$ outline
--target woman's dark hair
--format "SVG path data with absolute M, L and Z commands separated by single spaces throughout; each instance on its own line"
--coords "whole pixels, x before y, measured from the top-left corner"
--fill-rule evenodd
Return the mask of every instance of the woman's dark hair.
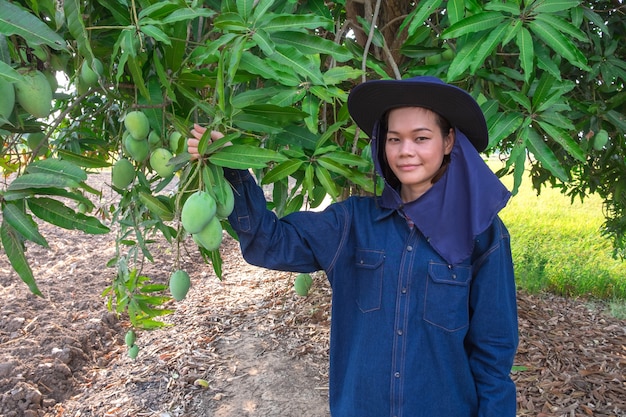
M 377 149 L 379 161 L 382 161 L 381 167 L 383 175 L 389 185 L 396 189 L 401 185 L 399 180 L 390 168 L 386 158 L 385 147 L 385 140 L 388 128 L 388 117 L 391 109 L 384 114 L 380 124 L 380 127 L 378 139 L 379 144 Z M 448 120 L 438 113 L 426 108 L 435 114 L 435 121 L 440 130 L 443 138 L 444 137 L 448 136 L 453 127 Z M 432 179 L 433 184 L 439 180 L 443 175 L 445 173 L 450 162 L 450 154 L 444 155 L 441 167 Z

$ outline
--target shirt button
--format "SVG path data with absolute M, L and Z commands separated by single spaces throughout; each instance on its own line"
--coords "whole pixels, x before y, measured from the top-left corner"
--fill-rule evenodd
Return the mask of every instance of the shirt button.
M 411 246 L 407 246 L 407 251 L 409 251 L 409 252 L 413 250 L 413 247 Z
M 400 378 L 400 374 L 399 372 L 395 372 L 394 375 L 395 378 Z
M 407 292 L 407 288 L 402 288 L 401 291 L 402 294 L 406 294 Z
M 398 329 L 397 332 L 397 334 L 401 336 L 402 334 L 403 336 L 403 331 L 402 329 Z

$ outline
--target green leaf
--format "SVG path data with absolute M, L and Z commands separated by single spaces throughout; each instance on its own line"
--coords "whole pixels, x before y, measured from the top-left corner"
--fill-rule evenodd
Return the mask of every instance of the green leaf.
M 154 39 L 159 42 L 163 43 L 167 45 L 171 45 L 171 42 L 168 36 L 160 29 L 156 25 L 144 24 L 140 26 L 140 30 L 146 35 Z
M 516 42 L 520 52 L 520 65 L 524 73 L 524 78 L 525 82 L 529 81 L 532 75 L 534 75 L 534 47 L 533 43 L 532 36 L 528 30 L 524 26 L 518 31 Z
M 591 22 L 601 30 L 604 35 L 611 36 L 611 33 L 603 17 L 591 9 L 584 7 L 583 12 L 584 17 Z
M 40 296 L 42 295 L 37 286 L 31 269 L 26 258 L 22 242 L 13 228 L 3 220 L 0 230 L 0 240 L 2 241 L 2 245 L 11 265 L 20 277 L 27 285 L 32 293 Z
M 93 62 L 94 55 L 89 41 L 90 37 L 86 30 L 81 9 L 81 0 L 65 0 L 63 6 L 69 31 L 76 41 L 80 55 L 84 57 L 89 62 Z
M 544 73 L 539 80 L 535 88 L 534 92 L 532 96 L 532 104 L 535 111 L 539 107 L 552 95 L 554 95 L 556 86 L 559 81 L 552 77 L 548 73 Z
M 272 54 L 270 58 L 282 65 L 286 66 L 301 77 L 303 77 L 318 85 L 323 85 L 324 83 L 323 77 L 319 68 L 309 64 L 307 59 L 294 47 L 283 45 L 276 45 L 276 51 Z
M 11 191 L 42 188 L 78 188 L 79 184 L 75 181 L 63 176 L 53 176 L 46 174 L 36 173 L 34 174 L 28 174 L 22 175 L 14 180 L 6 190 Z
M 87 168 L 103 168 L 111 166 L 111 163 L 105 160 L 93 158 L 86 156 L 74 153 L 70 151 L 61 149 L 57 149 L 56 151 L 60 159 L 67 161 L 71 163 L 76 166 Z
M 537 59 L 537 67 L 541 68 L 558 80 L 562 79 L 560 68 L 555 59 L 553 59 L 548 48 L 544 44 L 538 43 L 534 44 L 535 52 Z
M 266 12 L 274 5 L 274 0 L 259 0 L 253 10 L 252 20 L 255 22 L 260 19 L 264 17 Z
M 429 16 L 435 12 L 438 7 L 442 4 L 442 0 L 423 0 L 425 1 L 420 1 L 414 11 L 409 15 L 405 21 L 410 21 L 410 23 L 407 30 L 409 34 L 409 36 L 413 36 L 416 32 L 424 23 Z
M 502 46 L 506 45 L 513 39 L 517 37 L 520 32 L 523 28 L 523 22 L 518 19 L 512 19 L 507 26 L 507 30 L 501 42 Z
M 564 11 L 579 6 L 581 2 L 577 0 L 536 0 L 531 6 L 532 11 L 536 13 L 552 13 Z
M 448 27 L 442 34 L 442 39 L 456 38 L 465 35 L 483 31 L 494 28 L 501 24 L 506 17 L 500 12 L 493 12 L 489 11 L 487 12 L 483 12 L 472 15 Z
M 569 177 L 567 172 L 559 163 L 556 157 L 552 151 L 547 145 L 542 137 L 536 132 L 532 128 L 528 127 L 523 130 L 522 137 L 525 141 L 526 145 L 538 161 L 556 177 L 562 181 L 565 182 L 569 181 Z
M 253 33 L 252 39 L 263 52 L 267 56 L 271 56 L 274 52 L 274 46 L 275 48 L 274 42 L 270 38 L 266 32 L 262 29 L 256 28 Z
M 128 56 L 127 66 L 132 76 L 134 83 L 137 87 L 144 98 L 150 99 L 150 94 L 148 90 L 142 73 L 141 62 L 137 56 Z
M 479 68 L 483 66 L 485 60 L 495 49 L 502 41 L 505 34 L 509 29 L 509 23 L 504 22 L 491 31 L 482 44 L 473 58 L 473 61 L 470 67 L 472 74 Z
M 19 72 L 14 69 L 9 65 L 0 59 L 0 77 L 8 81 L 13 83 L 22 79 L 23 77 Z
M 512 192 L 513 195 L 516 195 L 518 191 L 523 179 L 525 175 L 526 147 L 523 141 L 515 144 L 514 148 L 511 151 L 509 159 L 507 162 L 507 166 L 514 165 L 513 176 L 514 180 Z
M 273 168 L 263 176 L 261 183 L 264 184 L 270 184 L 278 181 L 282 179 L 287 177 L 295 172 L 301 167 L 304 162 L 303 160 L 296 159 L 292 159 L 286 161 L 279 164 Z
M 491 148 L 508 137 L 519 128 L 524 120 L 524 118 L 520 113 L 512 112 L 499 112 L 494 118 L 489 120 L 489 139 L 490 137 L 488 148 Z
M 239 113 L 232 118 L 232 124 L 244 131 L 251 132 L 256 132 L 274 134 L 278 133 L 282 131 L 282 126 L 276 121 L 266 117 L 255 114 Z
M 333 21 L 322 16 L 307 14 L 301 15 L 281 14 L 279 15 L 266 15 L 265 18 L 259 20 L 258 26 L 263 28 L 266 32 L 271 33 L 289 30 L 298 30 L 324 28 L 332 31 Z
M 281 92 L 282 88 L 274 86 L 268 87 L 260 88 L 238 92 L 231 100 L 231 104 L 236 108 L 242 109 L 248 106 L 258 104 L 267 103 L 272 98 Z
M 572 137 L 567 131 L 543 121 L 539 120 L 538 123 L 540 127 L 544 130 L 544 132 L 556 142 L 560 144 L 570 155 L 582 162 L 586 162 L 586 157 L 584 152 L 576 141 L 572 139 Z
M 358 155 L 353 154 L 349 152 L 339 150 L 326 153 L 322 156 L 327 160 L 331 160 L 341 165 L 347 166 L 360 167 L 369 167 L 369 162 Z
M 89 234 L 105 234 L 109 232 L 109 229 L 101 223 L 97 218 L 84 215 L 73 210 L 56 200 L 48 198 L 33 198 L 28 200 L 28 206 L 35 216 L 49 223 L 68 230 L 80 230 Z
M 299 126 L 287 126 L 282 133 L 278 134 L 275 138 L 277 143 L 292 146 L 298 146 L 305 149 L 315 149 L 317 141 L 319 138 L 317 134 L 311 132 L 306 128 Z
M 458 79 L 473 62 L 473 58 L 478 52 L 482 44 L 488 36 L 490 32 L 482 32 L 482 33 L 471 36 L 467 43 L 463 44 L 462 48 L 457 49 L 457 54 L 450 64 L 447 74 L 447 81 L 450 82 Z
M 265 79 L 279 81 L 284 84 L 279 73 L 269 64 L 269 60 L 261 58 L 247 51 L 244 51 L 241 57 L 239 68 L 251 74 L 257 75 Z M 295 85 L 299 85 L 299 80 L 296 80 Z
M 72 181 L 79 183 L 87 180 L 87 174 L 82 169 L 67 161 L 52 158 L 48 159 L 35 161 L 28 166 L 25 172 L 29 174 L 46 174 L 52 176 L 59 176 L 64 177 Z
M 465 0 L 449 0 L 447 3 L 447 15 L 451 25 L 459 21 L 464 17 L 465 13 Z
M 494 1 L 492 0 L 485 4 L 484 9 L 491 11 L 499 11 L 506 12 L 513 15 L 519 15 L 521 11 L 520 12 L 520 7 L 518 3 L 510 1 L 504 1 L 504 2 L 496 0 Z
M 161 24 L 167 25 L 178 22 L 192 20 L 201 17 L 211 17 L 215 15 L 215 11 L 208 8 L 193 9 L 185 7 L 181 9 L 177 10 L 161 20 Z
M 329 172 L 333 172 L 342 176 L 349 179 L 352 175 L 352 170 L 338 162 L 326 156 L 322 156 L 317 159 L 318 164 L 322 167 L 326 168 Z
M 315 176 L 326 191 L 333 199 L 337 198 L 339 194 L 335 183 L 332 177 L 327 169 L 319 165 L 315 165 Z
M 283 155 L 269 149 L 248 145 L 233 145 L 224 148 L 213 154 L 208 158 L 210 162 L 216 165 L 229 168 L 237 169 L 258 168 L 265 168 L 269 162 L 284 162 L 287 158 Z
M 214 27 L 221 30 L 226 32 L 243 33 L 248 31 L 248 26 L 241 16 L 236 13 L 222 13 L 216 17 L 213 21 Z
M 549 25 L 565 35 L 575 38 L 582 42 L 588 42 L 589 40 L 586 34 L 582 31 L 564 19 L 558 16 L 553 15 L 548 13 L 540 13 L 535 16 L 535 19 L 543 22 Z
M 250 17 L 254 4 L 255 0 L 236 0 L 238 13 L 246 20 Z
M 344 90 L 338 87 L 334 86 L 312 86 L 309 88 L 309 92 L 318 98 L 328 103 L 336 103 L 338 99 L 338 101 L 343 102 L 347 101 L 348 93 Z
M 540 113 L 552 108 L 559 108 L 567 110 L 571 110 L 566 98 L 566 94 L 576 87 L 576 83 L 569 81 L 561 81 L 552 88 L 549 95 L 536 103 L 533 96 L 533 107 L 535 112 Z
M 170 14 L 176 10 L 180 9 L 180 6 L 170 1 L 161 1 L 146 7 L 143 7 L 138 14 L 138 18 L 141 20 L 147 17 L 154 19 L 159 20 Z
M 574 65 L 585 71 L 589 71 L 592 69 L 587 66 L 587 60 L 583 54 L 569 39 L 556 29 L 544 22 L 536 20 L 534 20 L 529 23 L 530 30 L 534 33 L 553 50 L 553 51 L 562 56 Z
M 2 212 L 4 220 L 9 224 L 22 236 L 27 240 L 34 242 L 46 248 L 50 247 L 49 246 L 45 238 L 39 233 L 37 223 L 33 221 L 33 219 L 15 204 L 10 203 L 5 205 Z
M 352 80 L 360 77 L 363 73 L 362 69 L 358 69 L 347 66 L 337 66 L 330 69 L 323 74 L 324 83 L 327 85 L 333 85 L 338 84 L 347 80 Z
M 531 106 L 531 102 L 528 96 L 525 94 L 518 91 L 505 91 L 503 94 L 510 97 L 518 104 L 527 112 L 530 113 L 532 110 Z
M 307 113 L 294 107 L 287 107 L 270 104 L 252 104 L 241 109 L 246 114 L 262 116 L 272 121 L 273 126 L 278 126 L 301 121 L 303 118 L 307 116 Z
M 277 43 L 293 46 L 299 51 L 304 54 L 327 54 L 331 56 L 336 60 L 340 62 L 344 62 L 353 58 L 352 53 L 344 46 L 319 36 L 303 32 L 295 31 L 274 32 L 270 37 Z
M 31 46 L 44 44 L 56 50 L 68 51 L 65 40 L 60 35 L 55 32 L 46 24 L 34 15 L 16 5 L 5 0 L 0 0 L 0 33 L 9 36 L 15 34 L 21 37 Z

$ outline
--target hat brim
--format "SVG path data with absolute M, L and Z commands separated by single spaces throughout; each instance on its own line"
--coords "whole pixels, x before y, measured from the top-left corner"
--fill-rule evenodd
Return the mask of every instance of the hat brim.
M 479 152 L 485 150 L 488 144 L 488 130 L 484 115 L 480 107 L 471 95 L 461 88 L 445 83 L 434 77 L 417 77 L 403 80 L 373 80 L 358 85 L 351 92 L 348 98 L 348 111 L 356 123 L 370 138 L 375 124 L 390 109 L 401 107 L 422 107 L 427 108 L 439 114 L 445 118 L 455 127 L 462 131 Z

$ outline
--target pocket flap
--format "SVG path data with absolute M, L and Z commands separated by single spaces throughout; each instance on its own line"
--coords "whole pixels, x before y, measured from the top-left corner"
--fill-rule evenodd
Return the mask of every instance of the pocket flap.
M 367 249 L 357 249 L 356 254 L 356 266 L 367 269 L 375 269 L 379 267 L 383 262 L 385 257 L 384 251 Z
M 471 279 L 471 271 L 470 267 L 464 266 L 451 266 L 446 264 L 436 263 L 431 263 L 429 266 L 429 274 L 432 280 L 437 283 L 456 285 L 467 285 Z

